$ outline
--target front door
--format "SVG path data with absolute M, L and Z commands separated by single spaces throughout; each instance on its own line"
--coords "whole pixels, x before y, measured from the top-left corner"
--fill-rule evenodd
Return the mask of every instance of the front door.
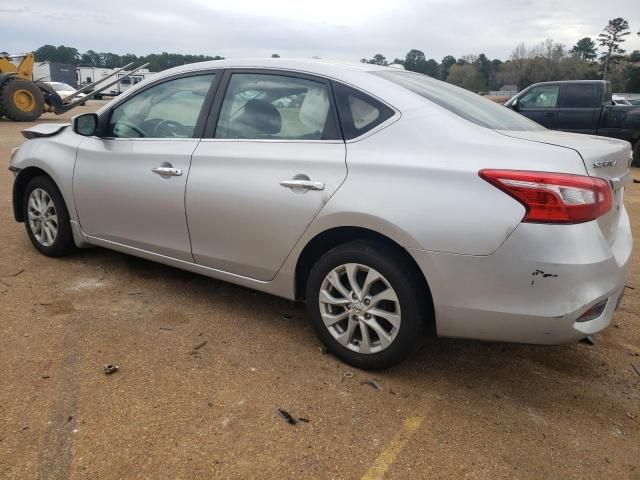
M 214 72 L 171 79 L 151 86 L 127 99 L 105 114 L 104 124 L 105 132 L 103 138 L 89 137 L 79 145 L 74 175 L 74 196 L 81 228 L 88 236 L 183 260 L 192 261 L 188 230 L 185 215 L 184 196 L 192 155 L 199 141 L 198 126 L 202 124 L 206 115 L 201 113 L 211 94 L 215 77 Z
M 527 117 L 545 127 L 552 129 L 556 129 L 556 118 L 557 114 L 556 109 L 560 91 L 559 85 L 541 85 L 532 88 L 520 98 L 517 105 L 519 113 Z
M 313 219 L 346 177 L 345 145 L 339 135 L 330 84 L 326 80 L 291 73 L 257 71 L 228 71 L 219 89 L 226 89 L 218 114 L 215 107 L 213 123 L 211 138 L 204 138 L 194 151 L 186 198 L 186 207 L 194 259 L 199 264 L 262 281 L 271 280 Z

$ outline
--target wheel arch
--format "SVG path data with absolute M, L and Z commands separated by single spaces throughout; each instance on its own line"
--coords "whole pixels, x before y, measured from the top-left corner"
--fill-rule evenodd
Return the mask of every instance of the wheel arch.
M 22 201 L 25 189 L 29 181 L 34 178 L 40 176 L 47 176 L 57 187 L 60 190 L 52 176 L 44 170 L 35 166 L 30 166 L 20 170 L 14 181 L 12 196 L 12 202 L 14 217 L 17 222 L 24 222 L 24 217 L 22 209 Z
M 369 228 L 354 226 L 339 226 L 322 231 L 309 240 L 299 255 L 296 264 L 294 282 L 294 295 L 297 300 L 304 299 L 308 277 L 312 267 L 324 253 L 340 245 L 358 240 L 366 240 L 380 244 L 397 252 L 405 260 L 406 265 L 419 280 L 425 293 L 425 304 L 429 310 L 435 327 L 434 307 L 429 283 L 425 275 L 409 252 L 397 242 L 389 237 Z
M 0 73 L 0 87 L 8 80 L 18 75 L 17 74 L 16 72 L 9 72 L 7 73 Z

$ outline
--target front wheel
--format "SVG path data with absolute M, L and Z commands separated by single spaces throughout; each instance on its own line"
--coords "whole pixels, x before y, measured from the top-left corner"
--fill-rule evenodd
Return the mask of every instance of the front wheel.
M 66 255 L 76 250 L 71 228 L 69 215 L 62 196 L 55 184 L 49 177 L 41 176 L 30 180 L 25 189 L 23 197 L 23 216 L 28 236 L 35 247 L 45 255 L 55 257 Z
M 340 359 L 358 368 L 373 370 L 388 368 L 400 362 L 416 350 L 423 335 L 425 325 L 428 320 L 425 305 L 428 295 L 422 287 L 424 283 L 407 263 L 406 259 L 391 248 L 375 242 L 355 241 L 335 248 L 323 255 L 310 272 L 306 292 L 307 306 L 312 324 L 317 334 L 329 350 Z

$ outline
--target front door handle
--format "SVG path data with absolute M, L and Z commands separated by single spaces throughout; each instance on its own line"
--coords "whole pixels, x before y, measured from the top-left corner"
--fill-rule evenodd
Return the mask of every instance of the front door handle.
M 319 190 L 323 190 L 325 186 L 324 182 L 319 182 L 308 180 L 285 180 L 280 182 L 280 185 L 287 188 L 296 189 Z
M 163 176 L 181 176 L 182 174 L 182 170 L 177 168 L 169 167 L 156 167 L 151 169 L 152 172 Z

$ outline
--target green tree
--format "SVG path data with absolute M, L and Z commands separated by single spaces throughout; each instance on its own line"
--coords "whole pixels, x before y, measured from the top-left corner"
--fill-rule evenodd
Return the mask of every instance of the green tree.
M 379 53 L 375 54 L 373 58 L 367 61 L 369 62 L 366 62 L 370 64 L 381 65 L 385 66 L 389 64 L 388 63 L 385 56 Z
M 608 69 L 610 61 L 616 57 L 625 53 L 625 50 L 619 46 L 625 41 L 624 37 L 630 34 L 628 22 L 620 17 L 609 20 L 609 21 L 603 32 L 599 34 L 598 41 L 602 47 L 605 47 L 605 52 L 601 58 L 604 62 L 603 75 L 603 79 L 606 79 Z
M 425 55 L 422 51 L 415 49 L 411 49 L 406 55 L 404 62 L 404 66 L 406 70 L 422 73 L 426 70 L 426 63 L 427 61 Z
M 589 37 L 584 37 L 577 42 L 568 53 L 571 55 L 587 62 L 594 62 L 597 58 L 597 54 L 596 43 Z
M 428 59 L 425 65 L 425 67 L 423 73 L 434 78 L 439 78 L 440 76 L 440 69 L 439 65 L 437 61 L 433 59 Z
M 441 64 L 441 79 L 445 81 L 447 80 L 449 73 L 451 67 L 456 64 L 457 61 L 456 58 L 451 55 L 447 55 L 442 59 Z
M 496 82 L 494 81 L 495 75 L 495 69 L 494 65 L 483 52 L 477 56 L 475 63 L 477 67 L 478 71 L 483 78 L 486 86 L 490 88 Z
M 101 59 L 99 54 L 92 50 L 88 50 L 81 55 L 80 65 L 96 67 L 100 66 Z

